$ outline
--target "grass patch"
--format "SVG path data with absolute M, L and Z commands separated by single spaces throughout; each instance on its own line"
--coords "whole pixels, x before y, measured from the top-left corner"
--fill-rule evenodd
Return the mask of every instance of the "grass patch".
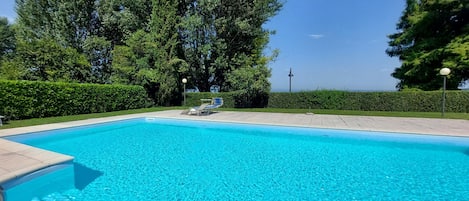
M 38 118 L 22 120 L 16 120 L 10 121 L 6 124 L 0 127 L 0 129 L 12 128 L 30 126 L 46 124 L 65 122 L 71 121 L 84 120 L 88 119 L 106 117 L 123 115 L 143 113 L 150 112 L 154 112 L 168 110 L 177 109 L 181 109 L 181 107 L 155 107 L 151 108 L 148 108 L 128 110 L 119 111 L 102 113 L 83 114 L 79 115 L 64 116 L 56 117 Z
M 441 113 L 437 112 L 400 112 L 378 111 L 367 111 L 345 110 L 336 110 L 306 109 L 292 109 L 270 108 L 247 108 L 245 109 L 220 109 L 227 111 L 234 111 L 257 112 L 262 112 L 285 113 L 309 113 L 320 114 L 341 115 L 345 115 L 368 116 L 373 116 L 394 117 L 405 117 L 428 118 L 442 118 Z M 469 113 L 445 113 L 444 118 L 451 119 L 464 119 L 469 120 Z
M 245 108 L 241 109 L 235 108 L 220 108 L 216 110 L 225 111 L 250 112 L 262 112 L 285 113 L 309 113 L 311 112 L 317 114 L 346 115 L 369 116 L 398 117 L 406 117 L 429 118 L 442 118 L 441 113 L 435 112 L 396 112 L 374 111 L 363 111 L 341 110 L 327 110 L 291 109 L 269 108 Z M 54 123 L 82 120 L 96 118 L 115 116 L 159 111 L 179 109 L 185 109 L 188 107 L 156 107 L 150 108 L 128 110 L 103 113 L 98 113 L 77 115 L 56 117 L 40 118 L 10 121 L 2 126 L 1 129 L 30 126 Z M 469 120 L 469 113 L 446 113 L 444 118 L 451 119 L 464 119 Z

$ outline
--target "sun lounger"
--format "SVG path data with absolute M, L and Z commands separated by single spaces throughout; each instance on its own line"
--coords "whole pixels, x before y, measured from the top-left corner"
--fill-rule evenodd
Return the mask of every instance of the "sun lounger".
M 195 107 L 193 107 L 188 110 L 183 111 L 181 114 L 194 115 L 198 115 L 198 116 L 203 114 L 203 113 L 207 112 L 206 107 L 210 104 L 204 103 L 199 106 Z
M 191 109 L 185 110 L 180 114 L 196 115 L 200 116 L 199 115 L 208 114 L 212 113 L 212 110 L 221 107 L 223 104 L 223 99 L 219 97 L 215 98 L 212 98 L 211 102 L 209 105 L 208 103 L 204 103 L 199 106 L 190 108 Z M 205 100 L 204 98 L 203 100 Z
M 214 108 L 215 109 L 221 107 L 223 104 L 223 98 L 219 97 L 215 97 L 217 98 L 212 98 L 212 103 L 205 108 L 206 111 L 207 109 L 207 113 L 210 114 Z

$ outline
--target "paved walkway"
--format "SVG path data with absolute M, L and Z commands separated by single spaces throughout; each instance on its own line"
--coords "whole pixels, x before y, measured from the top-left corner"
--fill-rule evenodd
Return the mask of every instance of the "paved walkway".
M 181 110 L 171 110 L 167 111 L 136 114 L 102 118 L 52 124 L 35 126 L 7 129 L 0 129 L 0 137 L 47 130 L 107 122 L 132 118 L 145 117 L 156 117 L 186 119 L 214 121 L 235 122 L 243 123 L 266 124 L 324 128 L 328 128 L 371 131 L 378 131 L 421 134 L 441 135 L 458 136 L 465 136 L 469 137 L 469 120 L 440 119 L 422 118 L 381 117 L 361 116 L 335 115 L 301 114 L 268 113 L 254 112 L 232 112 L 226 111 L 213 113 L 209 115 L 200 116 L 192 115 L 181 115 Z
M 408 133 L 469 137 L 469 120 L 432 119 L 420 118 L 371 117 L 365 116 L 320 115 L 312 114 L 291 114 L 269 113 L 239 112 L 230 112 L 226 111 L 214 113 L 210 115 L 203 116 L 181 115 L 181 110 L 171 110 L 169 111 L 155 112 L 85 120 L 19 128 L 7 129 L 0 129 L 0 137 L 47 130 L 92 124 L 141 117 L 156 117 L 229 122 L 282 125 L 323 128 L 346 129 L 357 130 Z M 0 139 L 0 186 L 4 182 L 52 165 L 72 160 L 72 157 L 39 149 L 2 139 Z

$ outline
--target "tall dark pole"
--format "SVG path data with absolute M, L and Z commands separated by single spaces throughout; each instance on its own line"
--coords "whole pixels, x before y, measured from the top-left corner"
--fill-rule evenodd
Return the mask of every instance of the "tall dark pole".
M 290 71 L 288 75 L 289 77 L 289 91 L 291 94 L 291 80 L 294 75 L 292 74 L 292 70 L 290 67 Z
M 184 89 L 183 94 L 184 98 L 184 102 L 183 103 L 185 107 L 186 103 L 186 88 L 187 78 L 183 78 L 182 81 L 184 87 L 183 91 Z
M 442 68 L 440 71 L 440 75 L 444 76 L 443 77 L 443 86 L 442 103 L 442 116 L 443 118 L 445 114 L 445 110 L 446 94 L 446 80 L 448 75 L 450 74 L 451 70 L 448 68 Z
M 445 109 L 446 95 L 445 90 L 446 92 L 446 76 L 447 75 L 443 76 L 443 87 L 442 102 L 442 117 L 444 117 L 445 113 Z

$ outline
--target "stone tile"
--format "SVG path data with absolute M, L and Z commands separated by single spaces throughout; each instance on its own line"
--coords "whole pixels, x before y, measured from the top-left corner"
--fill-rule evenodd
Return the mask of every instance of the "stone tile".
M 45 164 L 55 163 L 58 162 L 62 162 L 65 160 L 73 159 L 73 157 L 68 156 L 45 150 L 38 149 L 36 148 L 31 148 L 33 149 L 29 149 L 22 151 L 16 153 L 33 158 Z
M 11 172 L 5 169 L 1 168 L 0 169 L 0 175 L 3 175 L 9 173 L 7 172 Z
M 27 167 L 41 162 L 32 158 L 28 157 L 16 153 L 12 153 L 10 154 L 1 156 L 0 159 L 1 168 L 6 170 L 9 171 L 13 171 Z
M 1 147 L 4 149 L 9 151 L 10 152 L 18 152 L 26 150 L 30 148 L 20 144 L 13 143 L 11 144 L 6 144 L 8 145 Z
M 10 153 L 11 151 L 1 148 L 0 149 L 0 155 Z

